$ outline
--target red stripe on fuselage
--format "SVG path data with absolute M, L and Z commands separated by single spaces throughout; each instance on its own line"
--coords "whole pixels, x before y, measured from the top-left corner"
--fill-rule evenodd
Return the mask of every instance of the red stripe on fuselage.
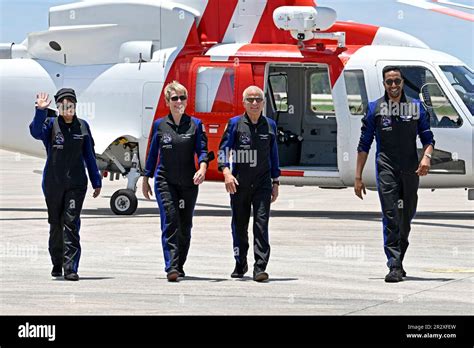
M 294 177 L 303 177 L 304 175 L 304 171 L 294 170 L 282 170 L 281 172 L 281 176 Z
M 460 11 L 449 8 L 433 8 L 432 11 L 436 12 L 455 17 L 473 22 L 474 22 L 474 15 Z
M 209 0 L 204 13 L 200 21 L 198 28 L 199 37 L 201 42 L 212 42 L 221 43 L 230 24 L 231 19 L 239 1 L 237 0 Z

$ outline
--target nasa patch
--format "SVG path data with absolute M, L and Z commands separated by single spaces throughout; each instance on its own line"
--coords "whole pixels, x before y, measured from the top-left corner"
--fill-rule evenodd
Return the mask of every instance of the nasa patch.
M 382 125 L 382 129 L 385 130 L 391 130 L 392 128 L 392 121 L 391 116 L 385 115 L 383 116 L 381 121 Z
M 60 132 L 58 132 L 55 136 L 54 143 L 57 145 L 63 145 L 64 143 L 64 137 L 62 133 Z
M 241 144 L 246 145 L 250 144 L 250 135 L 246 134 L 247 133 L 243 133 L 239 135 L 241 136 L 240 137 L 239 140 Z
M 163 144 L 170 144 L 172 142 L 172 138 L 170 134 L 166 133 L 164 135 L 163 133 L 162 140 Z

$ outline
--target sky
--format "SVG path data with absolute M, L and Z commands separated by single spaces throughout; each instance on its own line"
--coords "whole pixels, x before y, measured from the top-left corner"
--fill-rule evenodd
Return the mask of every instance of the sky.
M 353 20 L 358 22 L 387 27 L 403 31 L 420 39 L 431 48 L 448 53 L 462 60 L 474 69 L 474 22 L 408 5 L 395 0 L 317 0 L 318 5 L 333 8 L 337 11 L 338 20 Z M 457 6 L 439 4 L 449 9 L 469 14 L 474 17 L 474 10 L 465 9 Z M 474 0 L 451 0 L 451 2 L 474 7 Z M 411 3 L 419 3 L 425 1 L 419 0 L 410 0 Z M 428 4 L 433 2 L 428 0 Z
M 338 20 L 353 20 L 358 22 L 389 27 L 406 32 L 419 38 L 432 48 L 452 54 L 474 68 L 474 22 L 404 4 L 396 0 L 316 0 L 319 6 L 333 7 L 338 12 Z M 52 6 L 75 2 L 66 0 L 0 0 L 0 43 L 10 42 L 21 43 L 26 37 L 29 32 L 48 30 L 48 9 Z M 464 12 L 474 17 L 474 11 L 453 5 L 440 4 L 452 10 Z M 474 0 L 450 0 L 454 3 L 474 7 Z M 412 3 L 423 2 L 423 0 L 411 0 Z

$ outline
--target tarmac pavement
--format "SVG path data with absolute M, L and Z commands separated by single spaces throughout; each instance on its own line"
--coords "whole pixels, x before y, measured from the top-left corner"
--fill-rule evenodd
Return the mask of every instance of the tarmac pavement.
M 234 266 L 231 236 L 229 198 L 222 183 L 206 182 L 201 186 L 195 213 L 190 252 L 185 266 L 186 278 L 178 283 L 167 283 L 161 246 L 159 212 L 155 201 L 146 201 L 139 191 L 139 208 L 134 216 L 115 216 L 109 208 L 109 199 L 115 191 L 125 187 L 126 180 L 112 181 L 105 179 L 101 196 L 93 200 L 90 186 L 84 206 L 81 233 L 82 254 L 79 271 L 80 282 L 72 282 L 50 278 L 51 265 L 47 247 L 48 235 L 47 212 L 41 189 L 41 174 L 45 160 L 1 150 L 0 156 L 0 315 L 62 315 L 66 314 L 153 315 L 474 315 L 474 222 L 473 202 L 467 200 L 467 192 L 461 189 L 419 190 L 418 212 L 412 226 L 410 244 L 404 264 L 408 276 L 404 282 L 388 284 L 383 281 L 387 271 L 383 249 L 381 215 L 377 192 L 370 191 L 363 202 L 354 196 L 352 189 L 332 190 L 309 187 L 281 186 L 279 200 L 272 205 L 270 229 L 271 258 L 267 269 L 271 279 L 265 283 L 254 283 L 251 270 L 242 280 L 229 278 Z M 249 251 L 249 266 L 253 263 L 252 247 Z

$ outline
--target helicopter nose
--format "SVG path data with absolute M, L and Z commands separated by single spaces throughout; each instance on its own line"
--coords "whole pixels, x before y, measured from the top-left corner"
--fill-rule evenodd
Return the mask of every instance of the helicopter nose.
M 19 152 L 35 155 L 41 154 L 43 150 L 42 146 L 37 144 L 35 139 L 32 138 L 29 131 L 29 126 L 35 113 L 35 102 L 37 93 L 44 91 L 52 96 L 56 88 L 54 83 L 45 68 L 39 62 L 29 59 L 0 59 L 0 147 L 7 149 L 14 149 Z

